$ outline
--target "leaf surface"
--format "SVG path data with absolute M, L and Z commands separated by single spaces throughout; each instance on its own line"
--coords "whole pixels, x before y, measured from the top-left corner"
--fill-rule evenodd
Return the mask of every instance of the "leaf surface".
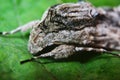
M 28 37 L 30 36 L 26 35 L 30 32 L 26 32 L 24 33 L 18 33 L 13 35 L 5 36 L 0 36 L 0 80 L 120 80 L 120 59 L 109 55 L 103 54 L 104 55 L 99 55 L 95 53 L 84 53 L 79 55 L 74 55 L 74 56 L 69 58 L 69 59 L 60 60 L 46 59 L 48 58 L 38 60 L 44 64 L 42 64 L 34 62 L 32 62 L 21 65 L 19 61 L 24 60 L 30 58 L 31 56 L 27 49 Z M 77 0 L 51 0 L 0 0 L 0 31 L 7 31 L 11 30 L 32 20 L 39 19 L 40 19 L 44 11 L 49 7 L 60 2 L 76 2 Z M 91 0 L 91 2 L 97 6 L 104 5 L 108 5 L 114 6 L 119 4 L 120 2 L 119 0 L 103 0 L 105 1 L 97 0 Z

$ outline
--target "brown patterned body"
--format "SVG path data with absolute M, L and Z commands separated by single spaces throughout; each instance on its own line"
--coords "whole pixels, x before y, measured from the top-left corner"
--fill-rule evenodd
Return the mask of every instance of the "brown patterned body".
M 120 19 L 120 10 L 119 12 L 120 7 L 119 7 L 112 9 L 96 9 L 92 7 L 89 4 L 88 10 L 92 10 L 90 9 L 93 8 L 95 16 L 94 17 L 86 16 L 82 14 L 81 15 L 83 16 L 78 17 L 78 15 L 80 15 L 78 11 L 80 11 L 77 5 L 77 8 L 76 5 L 78 4 L 72 4 L 76 6 L 71 6 L 69 4 L 65 4 L 57 6 L 57 7 L 55 11 L 57 11 L 60 13 L 56 14 L 52 14 L 51 17 L 48 14 L 46 18 L 45 17 L 45 22 L 44 26 L 45 25 L 49 26 L 44 30 L 41 30 L 41 26 L 43 28 L 43 23 L 33 29 L 30 36 L 28 48 L 29 50 L 32 54 L 36 54 L 43 51 L 47 48 L 55 46 L 50 51 L 50 52 L 48 51 L 47 50 L 45 54 L 40 55 L 40 57 L 55 56 L 54 58 L 62 58 L 67 57 L 73 54 L 77 51 L 83 51 L 83 50 L 87 51 L 91 51 L 102 52 L 107 51 L 116 50 L 120 51 L 120 23 L 119 25 Z M 69 12 L 73 10 L 73 11 L 77 11 L 73 14 L 69 15 L 70 14 L 66 12 Z M 52 22 L 48 20 L 47 22 L 47 17 L 49 16 L 51 19 L 55 21 Z M 68 16 L 67 19 L 68 20 L 64 20 L 63 16 Z M 58 14 L 60 14 L 61 15 L 60 17 L 62 18 L 58 18 Z M 68 49 L 70 52 L 65 53 Z M 66 7 L 67 9 L 65 12 L 64 10 Z M 35 37 L 36 38 L 33 37 L 37 35 L 37 38 Z M 73 18 L 73 15 L 77 15 L 75 16 Z M 57 54 L 59 51 L 59 57 L 58 54 Z M 68 8 L 69 6 L 70 8 L 69 10 Z M 59 10 L 61 10 L 61 12 L 58 11 Z M 98 14 L 96 17 L 96 13 Z M 111 15 L 111 13 L 113 14 L 115 15 Z M 116 20 L 116 16 L 118 17 Z M 84 13 L 84 12 L 85 11 L 81 12 Z M 72 23 L 71 24 L 71 25 L 68 24 Z M 55 25 L 56 23 L 57 25 L 57 26 Z M 64 9 L 63 6 L 63 5 L 64 5 Z M 63 18 L 63 23 L 62 21 Z M 49 11 L 48 13 L 50 13 Z M 54 20 L 56 19 L 56 21 Z M 77 22 L 77 26 L 76 24 Z M 46 32 L 47 30 L 47 34 Z M 66 45 L 66 49 L 65 47 Z M 71 47 L 72 45 L 72 49 Z M 64 52 L 64 56 L 63 54 Z M 60 6 L 60 9 L 59 8 Z M 84 8 L 83 9 L 84 11 Z M 98 12 L 95 12 L 96 11 Z M 87 21 L 88 20 L 90 21 Z M 59 22 L 60 21 L 62 22 Z M 83 22 L 84 21 L 86 22 Z
M 113 8 L 96 8 L 92 6 L 89 2 L 80 2 L 78 3 L 65 3 L 53 6 L 48 9 L 43 15 L 42 19 L 29 22 L 28 24 L 21 26 L 11 31 L 7 32 L 0 32 L 0 34 L 5 35 L 12 34 L 21 31 L 23 32 L 33 27 L 33 28 L 30 34 L 28 46 L 28 51 L 29 49 L 30 53 L 37 56 L 32 58 L 32 59 L 26 61 L 28 61 L 33 60 L 37 58 L 44 57 L 52 57 L 56 59 L 62 58 L 66 58 L 75 53 L 79 51 L 93 51 L 101 53 L 102 52 L 110 53 L 110 54 L 119 56 L 120 58 L 120 54 L 114 54 L 109 51 L 120 51 L 120 6 Z
M 43 24 L 37 27 L 40 28 L 45 32 L 48 33 L 54 31 L 52 32 L 63 30 L 70 30 L 68 29 L 76 30 L 83 29 L 81 28 L 86 27 L 92 25 L 94 23 L 95 17 L 98 14 L 95 8 L 89 3 L 85 2 L 80 2 L 82 3 L 65 3 L 53 6 L 47 10 L 43 19 L 42 18 L 42 23 L 40 24 Z

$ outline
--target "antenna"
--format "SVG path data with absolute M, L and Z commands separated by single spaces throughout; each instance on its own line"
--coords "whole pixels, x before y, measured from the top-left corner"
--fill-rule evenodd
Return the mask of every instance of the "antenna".
M 21 63 L 19 64 L 23 64 L 28 62 L 35 61 L 35 59 L 33 58 L 29 58 L 31 59 L 27 59 L 19 62 Z

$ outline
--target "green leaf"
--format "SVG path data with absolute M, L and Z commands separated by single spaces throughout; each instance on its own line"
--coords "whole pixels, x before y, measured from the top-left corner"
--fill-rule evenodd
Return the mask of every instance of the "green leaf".
M 120 59 L 118 58 L 107 55 L 96 55 L 96 53 L 85 53 L 81 55 L 73 55 L 75 56 L 68 59 L 60 60 L 58 60 L 58 61 L 45 58 L 46 59 L 40 59 L 40 60 L 43 64 L 32 62 L 21 65 L 19 61 L 24 60 L 30 58 L 31 56 L 27 49 L 28 37 L 30 36 L 26 35 L 30 32 L 25 32 L 27 33 L 18 33 L 13 35 L 5 36 L 0 36 L 0 80 L 120 80 Z M 44 11 L 49 7 L 60 2 L 60 0 L 4 0 L 0 0 L 0 31 L 7 31 L 11 30 L 32 20 L 39 19 L 40 19 Z M 120 2 L 119 0 L 107 0 L 101 1 L 103 0 L 89 0 L 92 1 L 96 6 L 105 5 L 109 5 L 114 6 L 119 4 Z M 77 0 L 70 0 L 72 1 L 66 0 L 61 0 L 63 2 L 77 2 Z

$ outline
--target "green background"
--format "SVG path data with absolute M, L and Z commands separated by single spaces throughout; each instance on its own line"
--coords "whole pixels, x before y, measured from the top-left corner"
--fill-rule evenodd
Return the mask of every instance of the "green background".
M 116 57 L 114 57 L 110 55 L 105 54 L 101 55 L 96 55 L 96 53 L 85 53 L 75 56 L 72 57 L 68 59 L 62 60 L 57 60 L 49 59 L 45 58 L 40 60 L 43 64 L 32 62 L 21 65 L 20 66 L 20 61 L 31 57 L 31 54 L 30 54 L 27 49 L 28 37 L 29 30 L 28 32 L 22 33 L 18 33 L 13 35 L 5 36 L 0 36 L 0 80 L 120 80 L 120 59 Z M 76 2 L 77 0 L 29 0 L 0 0 L 0 31 L 8 31 L 26 23 L 32 20 L 39 19 L 40 19 L 43 13 L 49 6 L 62 2 Z M 120 4 L 120 0 L 88 0 L 91 2 L 96 6 L 116 6 Z M 45 63 L 48 62 L 50 63 Z

